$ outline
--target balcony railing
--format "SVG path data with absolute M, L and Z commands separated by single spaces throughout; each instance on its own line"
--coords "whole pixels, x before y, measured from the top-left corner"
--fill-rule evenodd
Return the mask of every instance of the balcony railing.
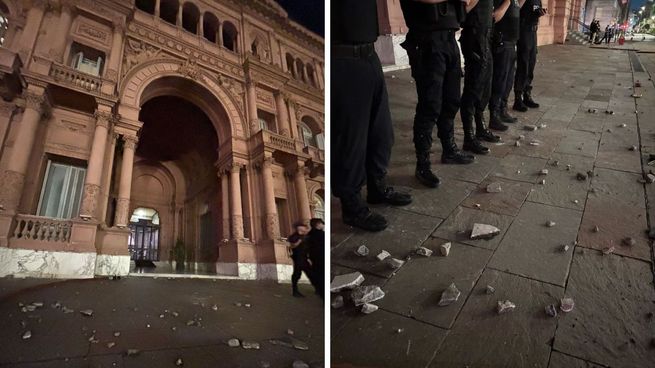
M 52 64 L 50 71 L 50 76 L 57 82 L 73 86 L 92 92 L 100 92 L 102 85 L 102 78 L 91 75 L 63 65 Z
M 15 218 L 16 225 L 12 237 L 16 239 L 35 241 L 45 242 L 68 243 L 70 239 L 72 230 L 72 221 L 68 220 L 50 218 L 37 216 L 18 214 Z

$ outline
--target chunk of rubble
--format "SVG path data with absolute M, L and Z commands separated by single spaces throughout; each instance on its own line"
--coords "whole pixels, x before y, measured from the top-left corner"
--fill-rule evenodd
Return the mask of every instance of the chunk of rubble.
M 385 294 L 379 286 L 371 285 L 365 286 L 360 286 L 353 290 L 351 294 L 351 297 L 356 307 L 367 303 L 371 303 L 375 301 L 384 298 Z
M 541 129 L 545 129 L 547 126 L 546 124 L 542 123 L 539 125 L 540 130 Z
M 310 368 L 310 366 L 306 363 L 305 362 L 300 360 L 297 360 L 292 363 L 292 368 Z
M 370 314 L 378 310 L 380 308 L 376 305 L 368 303 L 367 303 L 363 305 L 361 309 L 361 312 L 365 314 Z
M 532 146 L 540 146 L 541 142 L 534 140 L 530 142 L 529 145 Z
M 545 312 L 548 316 L 553 317 L 557 317 L 557 308 L 552 304 L 545 306 Z
M 588 113 L 594 113 L 594 114 L 598 112 L 598 110 L 596 109 L 590 108 L 589 110 L 588 108 Z
M 331 304 L 332 308 L 337 309 L 342 308 L 344 305 L 344 301 L 343 296 L 339 295 L 333 300 Z
M 566 245 L 562 245 L 560 249 L 563 253 L 568 252 L 568 251 L 570 248 L 570 246 L 565 244 Z
M 600 230 L 598 226 L 595 226 L 593 230 L 593 232 L 598 233 Z
M 85 316 L 89 317 L 93 316 L 93 310 L 89 309 L 85 309 L 87 310 L 80 310 L 80 313 Z
M 136 349 L 129 349 L 126 351 L 126 355 L 129 356 L 136 356 L 140 354 L 140 350 Z
M 365 245 L 360 245 L 355 251 L 356 254 L 362 257 L 368 256 L 369 252 L 369 248 Z
M 492 225 L 485 224 L 475 223 L 471 232 L 470 239 L 490 239 L 494 237 L 500 233 L 500 229 Z
M 611 247 L 604 248 L 602 251 L 603 254 L 608 255 L 613 254 L 615 250 L 614 246 L 609 246 Z
M 485 290 L 486 294 L 490 295 L 494 293 L 495 293 L 495 288 L 493 286 L 489 285 L 487 285 Z
M 461 294 L 461 292 L 459 291 L 454 283 L 451 283 L 447 289 L 443 291 L 440 299 L 438 305 L 441 306 L 447 306 L 457 301 Z
M 425 247 L 421 247 L 418 247 L 416 251 L 416 254 L 426 257 L 430 257 L 432 255 L 433 251 Z
M 502 192 L 502 183 L 500 182 L 493 182 L 488 185 L 487 184 L 486 191 L 489 193 L 497 193 Z
M 442 256 L 446 257 L 449 255 L 451 247 L 451 243 L 450 242 L 446 242 L 448 243 L 441 244 L 439 248 L 440 252 Z
M 566 166 L 566 170 L 569 171 L 571 170 L 572 166 L 573 165 L 567 164 Z
M 575 199 L 576 200 L 572 200 L 572 203 L 577 204 L 579 204 L 579 200 Z
M 525 125 L 524 128 L 524 130 L 529 131 L 535 131 L 539 128 L 537 126 L 533 125 Z
M 111 349 L 112 348 L 117 344 L 114 342 L 110 342 L 106 344 L 107 348 Z
M 330 288 L 331 292 L 338 292 L 342 290 L 348 289 L 352 289 L 362 284 L 364 280 L 363 275 L 359 272 L 355 272 L 347 274 L 339 275 L 335 276 L 331 283 Z
M 32 336 L 32 334 L 30 330 L 28 330 L 23 333 L 22 338 L 24 340 L 30 339 Z
M 498 301 L 497 304 L 497 312 L 498 314 L 502 314 L 513 311 L 516 307 L 516 305 L 512 302 L 508 300 L 504 300 L 506 301 Z
M 646 182 L 650 184 L 654 183 L 655 181 L 655 175 L 651 173 L 648 173 L 645 178 Z
M 231 347 L 239 347 L 240 345 L 240 340 L 236 338 L 232 338 L 228 340 L 227 345 Z
M 183 362 L 182 358 L 178 358 L 175 362 L 175 365 L 178 366 L 183 366 Z
M 635 239 L 631 237 L 627 237 L 623 239 L 622 244 L 625 246 L 635 246 L 637 243 Z
M 544 179 L 543 179 L 539 182 L 541 185 L 545 185 L 546 184 L 546 180 Z
M 560 161 L 556 160 L 552 162 L 551 165 L 554 166 L 559 166 L 559 162 Z
M 553 227 L 557 224 L 553 221 L 548 221 L 546 224 L 547 227 Z
M 625 123 L 621 123 L 623 124 L 621 124 L 617 126 L 623 128 L 627 127 L 627 124 Z
M 391 256 L 391 254 L 385 250 L 383 250 L 375 257 L 380 261 L 382 261 Z
M 519 140 L 515 141 L 515 145 L 516 147 L 520 147 L 521 145 L 519 141 L 517 141 Z
M 543 169 L 538 173 L 541 175 L 548 175 L 549 172 L 548 169 Z
M 243 349 L 252 350 L 250 349 L 258 350 L 260 349 L 260 345 L 258 342 L 250 341 L 243 341 L 241 344 L 241 345 Z
M 631 151 L 635 151 L 637 150 L 637 146 L 633 146 L 635 145 L 631 146 L 628 148 L 630 152 Z
M 398 269 L 402 267 L 404 265 L 405 261 L 395 258 L 390 258 L 388 261 L 389 267 L 391 267 L 393 269 Z
M 567 313 L 572 311 L 574 307 L 575 304 L 573 299 L 571 298 L 562 298 L 560 301 L 560 308 L 563 312 Z

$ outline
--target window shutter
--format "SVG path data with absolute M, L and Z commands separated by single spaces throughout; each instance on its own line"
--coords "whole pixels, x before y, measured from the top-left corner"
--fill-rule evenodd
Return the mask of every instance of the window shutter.
M 317 146 L 320 150 L 324 150 L 324 133 L 321 133 L 316 135 Z

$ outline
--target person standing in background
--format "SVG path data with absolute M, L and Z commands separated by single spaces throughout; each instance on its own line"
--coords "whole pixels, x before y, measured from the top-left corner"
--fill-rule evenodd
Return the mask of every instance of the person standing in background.
M 529 108 L 538 108 L 539 104 L 534 101 L 531 94 L 537 55 L 537 34 L 539 19 L 547 13 L 547 9 L 542 8 L 541 0 L 527 0 L 524 6 L 521 7 L 520 16 L 520 27 L 519 38 L 517 46 L 517 58 L 516 75 L 514 85 L 515 100 L 513 109 L 517 111 L 524 112 Z

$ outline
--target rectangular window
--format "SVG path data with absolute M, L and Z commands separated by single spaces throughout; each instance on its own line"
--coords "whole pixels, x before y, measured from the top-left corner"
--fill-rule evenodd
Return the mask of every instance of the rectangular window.
M 78 216 L 86 170 L 85 168 L 64 164 L 54 162 L 49 159 L 38 208 L 38 215 L 46 217 L 68 219 Z
M 81 44 L 74 42 L 71 46 L 70 57 L 71 60 L 69 65 L 73 68 L 85 73 L 98 76 L 102 74 L 105 55 L 103 52 Z

